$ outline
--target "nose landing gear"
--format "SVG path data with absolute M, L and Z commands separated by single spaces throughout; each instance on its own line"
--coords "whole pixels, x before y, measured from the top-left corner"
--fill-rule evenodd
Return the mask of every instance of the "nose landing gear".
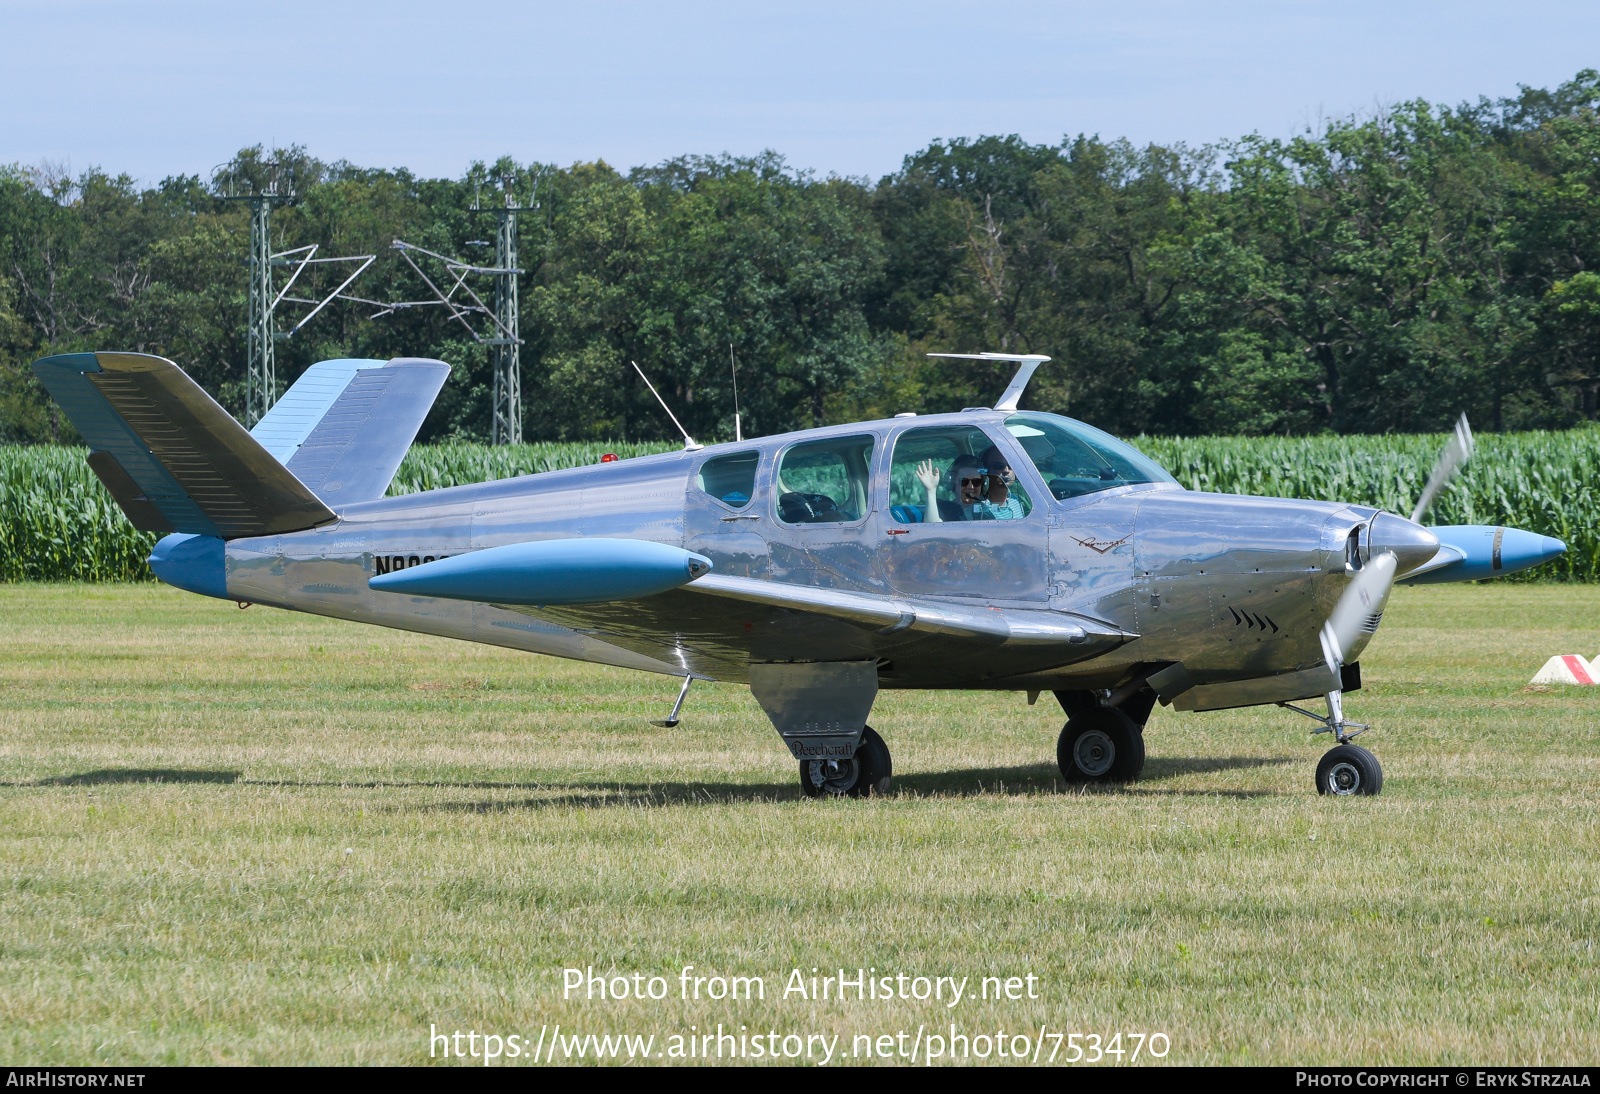
M 1333 733 L 1338 744 L 1323 756 L 1317 767 L 1316 782 L 1318 794 L 1340 796 L 1375 795 L 1381 792 L 1383 777 L 1381 766 L 1376 756 L 1364 748 L 1350 743 L 1354 738 L 1370 729 L 1368 725 L 1344 721 L 1341 691 L 1330 691 L 1325 697 L 1329 713 L 1325 717 L 1286 702 L 1278 704 L 1322 724 L 1312 734 Z

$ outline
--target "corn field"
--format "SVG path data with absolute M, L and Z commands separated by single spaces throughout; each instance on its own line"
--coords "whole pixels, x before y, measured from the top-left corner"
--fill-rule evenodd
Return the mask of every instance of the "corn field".
M 1439 435 L 1392 435 L 1371 437 L 1259 438 L 1136 438 L 1133 443 L 1164 465 L 1189 489 L 1363 503 L 1408 515 L 1445 440 Z M 145 560 L 156 537 L 133 530 L 87 465 L 83 448 L 0 446 L 0 580 L 149 580 Z M 1592 489 L 1600 475 L 1600 428 L 1567 432 L 1481 435 L 1475 456 L 1425 518 L 1425 523 L 1509 525 L 1561 538 L 1570 549 L 1560 560 L 1532 572 L 1532 579 L 1600 581 L 1600 502 Z M 414 448 L 405 459 L 389 491 L 398 494 L 591 464 L 607 451 L 624 458 L 677 449 L 676 443 L 542 443 L 511 447 L 451 444 Z
M 157 537 L 135 530 L 86 463 L 87 449 L 52 446 L 0 446 L 0 581 L 51 580 L 118 581 L 152 579 L 145 560 Z
M 624 459 L 681 449 L 681 444 L 661 442 L 626 443 L 577 442 L 567 443 L 541 442 L 515 446 L 495 446 L 456 443 L 414 447 L 407 455 L 389 488 L 389 494 L 395 495 L 550 471 L 598 463 L 604 454 L 610 453 Z

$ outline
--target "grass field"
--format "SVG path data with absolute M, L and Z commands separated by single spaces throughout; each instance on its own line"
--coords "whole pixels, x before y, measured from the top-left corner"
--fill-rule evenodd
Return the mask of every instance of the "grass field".
M 555 1022 L 571 1033 L 670 1034 L 716 1026 L 835 1035 L 846 1058 L 856 1035 L 932 1029 L 1166 1033 L 1172 1062 L 1593 1063 L 1600 1031 L 1600 689 L 1527 689 L 1525 682 L 1549 653 L 1600 653 L 1600 587 L 1530 585 L 1400 589 L 1362 666 L 1369 686 L 1347 702 L 1386 767 L 1380 799 L 1320 800 L 1311 773 L 1327 742 L 1296 715 L 1274 709 L 1152 717 L 1146 778 L 1129 789 L 1083 793 L 1060 786 L 1051 763 L 1060 711 L 1017 695 L 885 693 L 872 718 L 895 754 L 895 794 L 873 802 L 799 801 L 794 766 L 743 687 L 698 688 L 677 731 L 654 728 L 676 691 L 670 680 L 202 599 L 158 586 L 21 585 L 0 589 L 0 850 L 6 875 L 0 931 L 0 1056 L 12 1063 L 427 1063 L 430 1026 L 533 1037 Z M 809 1003 L 779 996 L 794 966 L 944 976 L 1039 976 L 1039 1000 Z M 672 990 L 662 1002 L 562 1000 L 561 968 L 586 965 L 666 977 Z M 766 978 L 766 1002 L 680 1001 L 680 967 Z

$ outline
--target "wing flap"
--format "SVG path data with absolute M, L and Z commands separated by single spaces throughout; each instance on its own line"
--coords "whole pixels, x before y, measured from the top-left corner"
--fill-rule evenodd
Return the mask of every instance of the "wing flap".
M 979 608 L 712 574 L 684 586 L 686 591 L 788 609 L 806 611 L 873 628 L 885 636 L 907 630 L 985 640 L 1015 648 L 1025 646 L 1088 646 L 1099 652 L 1137 637 L 1105 622 L 1072 613 L 1018 609 Z
M 1136 637 L 1100 620 L 1064 612 L 979 608 L 708 573 L 666 593 L 613 603 L 517 608 L 620 646 L 724 680 L 744 679 L 752 663 L 895 659 L 915 648 L 919 665 L 954 664 L 980 655 L 993 669 L 994 678 L 1044 671 L 1097 657 Z

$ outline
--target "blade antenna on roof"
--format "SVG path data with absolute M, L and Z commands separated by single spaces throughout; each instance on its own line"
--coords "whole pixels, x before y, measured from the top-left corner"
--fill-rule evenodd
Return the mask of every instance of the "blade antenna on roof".
M 697 450 L 703 447 L 695 442 L 681 424 L 645 374 L 635 361 L 629 361 L 647 385 L 674 424 L 684 436 L 685 441 L 684 450 L 689 451 Z
M 1022 394 L 1035 371 L 1042 364 L 1052 360 L 1048 355 L 985 352 L 976 354 L 964 353 L 927 353 L 928 357 L 954 358 L 987 361 L 1010 361 L 1019 366 L 1012 380 L 992 409 L 1009 413 L 1017 410 Z

